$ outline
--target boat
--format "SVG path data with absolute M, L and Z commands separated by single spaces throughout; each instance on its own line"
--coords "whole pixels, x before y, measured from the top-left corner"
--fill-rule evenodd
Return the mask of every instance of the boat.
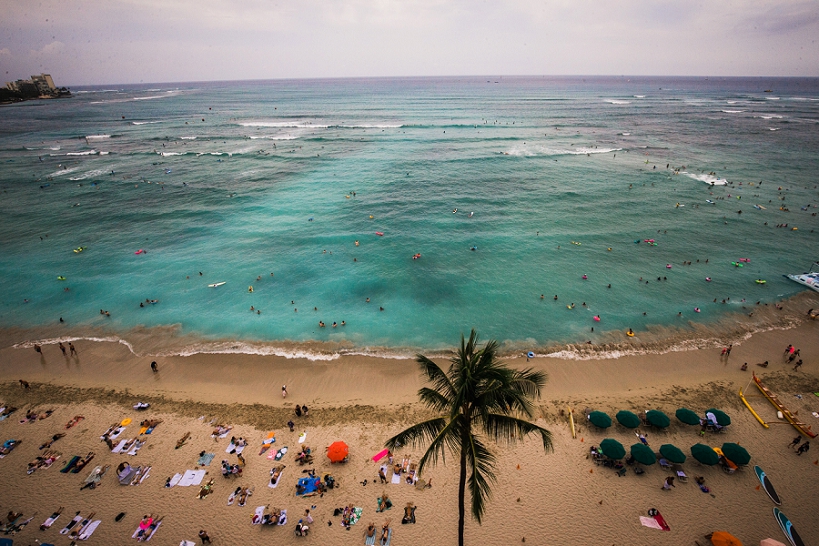
M 762 393 L 771 403 L 777 410 L 781 412 L 788 422 L 801 433 L 811 438 L 815 438 L 817 434 L 810 430 L 810 426 L 797 420 L 795 415 L 791 413 L 788 409 L 784 407 L 775 394 L 762 384 L 759 378 L 753 373 L 753 380 Z
M 811 267 L 810 271 L 802 274 L 796 274 L 784 275 L 789 279 L 808 287 L 819 293 L 819 262 L 814 262 Z
M 761 425 L 765 428 L 769 428 L 769 426 L 756 412 L 750 405 L 747 400 L 743 393 L 742 387 L 739 390 L 739 396 L 743 403 Z

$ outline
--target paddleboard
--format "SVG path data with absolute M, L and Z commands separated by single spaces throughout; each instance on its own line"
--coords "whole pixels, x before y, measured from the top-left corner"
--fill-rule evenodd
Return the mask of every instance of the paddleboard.
M 227 283 L 225 282 L 219 282 L 217 283 L 209 284 L 208 287 L 215 288 L 216 288 L 225 284 Z
M 778 508 L 773 508 L 774 515 L 780 527 L 792 546 L 804 546 L 804 542 L 798 534 L 790 521 Z
M 285 446 L 277 452 L 276 456 L 275 456 L 274 460 L 279 461 L 281 460 L 284 455 L 288 450 L 289 449 Z
M 768 478 L 766 474 L 759 466 L 755 466 L 754 469 L 760 481 L 762 486 L 767 494 L 776 505 L 781 505 L 781 501 L 773 486 Z

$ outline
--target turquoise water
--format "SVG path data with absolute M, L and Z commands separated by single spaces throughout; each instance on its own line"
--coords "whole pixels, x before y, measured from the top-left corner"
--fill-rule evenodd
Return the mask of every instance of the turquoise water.
M 517 350 L 598 338 L 607 332 L 660 326 L 686 329 L 692 322 L 709 323 L 756 301 L 771 302 L 804 291 L 781 274 L 805 271 L 819 255 L 817 170 L 819 163 L 819 79 L 456 78 L 206 83 L 75 89 L 72 99 L 29 102 L 0 108 L 0 238 L 0 327 L 53 328 L 53 332 L 107 332 L 125 339 L 138 329 L 202 341 L 239 340 L 313 349 L 331 341 L 349 351 L 392 352 L 449 347 L 470 327 Z M 730 265 L 741 257 L 752 260 L 741 268 Z

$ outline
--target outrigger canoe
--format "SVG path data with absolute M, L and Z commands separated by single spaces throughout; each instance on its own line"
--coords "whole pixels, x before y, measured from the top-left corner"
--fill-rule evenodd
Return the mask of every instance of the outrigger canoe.
M 762 393 L 771 403 L 777 410 L 781 411 L 783 415 L 789 423 L 801 433 L 811 438 L 814 438 L 818 435 L 812 431 L 810 426 L 797 420 L 795 416 L 780 402 L 776 395 L 763 385 L 757 376 L 753 373 L 753 380 Z

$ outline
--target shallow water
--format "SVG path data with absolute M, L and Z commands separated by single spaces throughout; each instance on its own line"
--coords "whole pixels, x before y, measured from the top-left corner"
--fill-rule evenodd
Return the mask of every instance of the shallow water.
M 819 165 L 819 79 L 500 78 L 444 79 L 322 80 L 158 85 L 112 89 L 76 89 L 72 99 L 29 102 L 2 108 L 0 135 L 0 236 L 5 244 L 0 259 L 0 327 L 42 328 L 63 318 L 71 332 L 106 333 L 126 338 L 144 330 L 190 340 L 270 342 L 308 353 L 325 341 L 355 351 L 438 350 L 452 345 L 472 327 L 512 349 L 536 349 L 559 343 L 610 339 L 612 331 L 662 329 L 702 334 L 694 324 L 715 324 L 746 306 L 783 299 L 804 290 L 781 275 L 806 270 L 819 255 L 816 172 Z

